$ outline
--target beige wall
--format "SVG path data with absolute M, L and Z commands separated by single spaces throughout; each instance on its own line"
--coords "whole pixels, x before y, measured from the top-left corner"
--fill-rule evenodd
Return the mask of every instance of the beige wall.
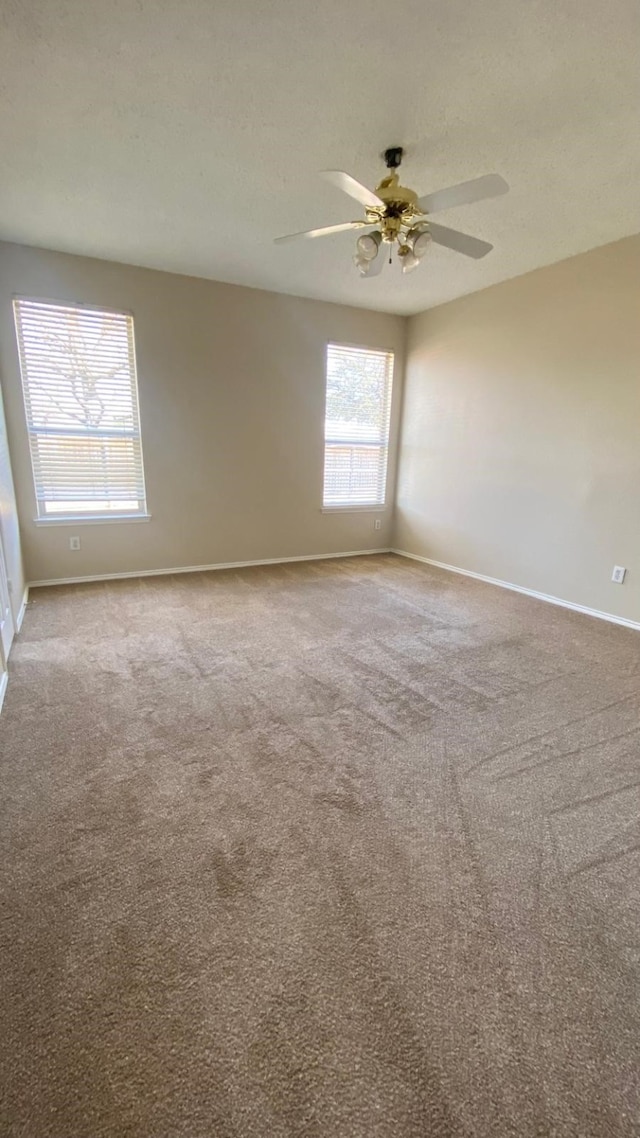
M 377 513 L 321 513 L 326 341 L 333 340 L 395 350 L 396 368 L 388 503 L 393 503 L 396 435 L 400 404 L 405 321 L 400 317 L 14 245 L 0 244 L 0 362 L 28 580 L 37 580 L 387 547 L 391 536 L 391 505 Z M 144 460 L 151 521 L 37 526 L 11 307 L 13 294 L 131 310 L 134 314 Z M 69 552 L 69 536 L 78 533 L 81 539 L 81 552 Z M 382 518 L 382 530 L 374 531 L 374 518 Z
M 28 580 L 35 580 L 385 547 L 389 545 L 634 620 L 640 620 L 640 324 L 639 316 L 640 237 L 627 239 L 483 291 L 410 319 L 0 243 L 0 366 Z M 37 526 L 11 309 L 14 294 L 130 309 L 135 317 L 143 442 L 151 522 Z M 322 514 L 321 503 L 325 344 L 330 339 L 396 350 L 394 437 L 399 415 L 405 331 L 408 324 L 408 354 L 396 525 L 392 534 L 391 508 L 373 513 Z M 21 594 L 17 529 L 8 516 L 3 490 L 3 531 L 10 530 L 10 574 Z M 629 568 L 622 588 L 609 582 L 613 563 Z M 393 502 L 395 453 L 392 446 L 388 502 Z M 67 539 L 78 532 L 82 551 L 70 553 Z
M 640 619 L 640 236 L 600 248 L 410 318 L 394 545 L 401 549 L 636 621 Z M 609 581 L 614 563 L 628 567 L 627 582 L 621 587 Z
M 25 588 L 25 577 L 23 567 L 17 507 L 8 446 L 2 391 L 0 389 L 0 535 L 6 566 L 14 625 L 17 621 L 23 601 Z M 0 645 L 0 658 L 2 650 Z

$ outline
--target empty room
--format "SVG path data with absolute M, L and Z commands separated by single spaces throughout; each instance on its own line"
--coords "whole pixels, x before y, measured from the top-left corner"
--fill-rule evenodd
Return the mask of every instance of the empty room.
M 408 0 L 337 1 L 7 0 L 0 14 L 0 1136 L 8 1138 L 640 1138 L 640 10 L 634 2 Z

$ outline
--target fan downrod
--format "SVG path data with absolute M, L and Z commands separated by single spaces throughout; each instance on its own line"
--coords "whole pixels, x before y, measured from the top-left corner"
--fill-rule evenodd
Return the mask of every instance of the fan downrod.
M 401 163 L 403 155 L 403 147 L 389 147 L 384 152 L 384 159 L 388 169 L 393 170 L 397 169 Z

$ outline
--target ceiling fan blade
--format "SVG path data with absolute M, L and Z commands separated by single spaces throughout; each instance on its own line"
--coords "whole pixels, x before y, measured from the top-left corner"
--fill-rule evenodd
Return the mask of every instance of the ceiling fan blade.
M 475 259 L 480 259 L 492 250 L 493 246 L 489 243 L 456 230 L 429 222 L 429 231 L 434 242 L 438 244 Z
M 309 230 L 283 236 L 274 239 L 274 243 L 281 243 L 293 240 L 314 238 L 331 234 L 364 227 L 371 224 L 365 221 L 353 221 Z
M 419 208 L 427 213 L 432 213 L 463 205 L 469 204 L 506 193 L 510 189 L 507 183 L 500 175 L 490 174 L 426 195 L 417 201 Z
M 371 207 L 378 207 L 384 205 L 383 201 L 372 191 L 344 171 L 336 170 L 321 171 L 321 176 L 362 204 Z

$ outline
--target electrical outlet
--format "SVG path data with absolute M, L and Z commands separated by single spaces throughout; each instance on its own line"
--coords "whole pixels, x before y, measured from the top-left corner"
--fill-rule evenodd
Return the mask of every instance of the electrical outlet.
M 69 538 L 69 549 L 72 551 L 78 551 L 81 547 L 80 543 L 80 539 L 77 535 Z
M 381 519 L 376 518 L 374 522 L 374 529 L 376 530 L 380 530 L 381 528 Z
M 623 584 L 625 579 L 626 571 L 625 567 L 618 566 L 614 566 L 611 578 L 612 582 L 619 584 Z

